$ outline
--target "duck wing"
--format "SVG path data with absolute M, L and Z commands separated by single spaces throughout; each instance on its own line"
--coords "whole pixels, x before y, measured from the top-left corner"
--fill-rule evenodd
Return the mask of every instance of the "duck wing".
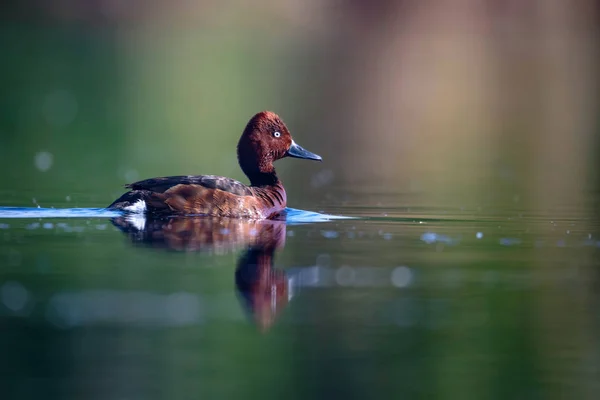
M 112 203 L 108 208 L 136 212 L 144 212 L 156 214 L 211 215 L 211 216 L 261 219 L 269 217 L 285 208 L 285 192 L 281 193 L 276 190 L 266 190 L 262 188 L 253 188 L 232 179 L 213 175 L 204 175 L 200 176 L 177 176 L 154 178 L 132 183 L 125 187 L 131 189 Z
M 253 194 L 249 186 L 230 178 L 212 175 L 200 175 L 198 176 L 175 176 L 154 178 L 148 179 L 125 185 L 125 187 L 134 190 L 144 190 L 156 193 L 163 193 L 179 185 L 195 185 L 203 187 L 207 189 L 216 189 L 233 194 L 241 196 L 248 196 Z

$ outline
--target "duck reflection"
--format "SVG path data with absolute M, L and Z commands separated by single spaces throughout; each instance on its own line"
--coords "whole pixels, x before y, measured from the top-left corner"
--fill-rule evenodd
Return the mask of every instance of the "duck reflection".
M 274 268 L 274 255 L 276 250 L 285 247 L 286 227 L 285 221 L 269 220 L 253 221 L 238 219 L 203 217 L 179 217 L 157 218 L 128 215 L 112 219 L 112 223 L 128 236 L 133 243 L 167 250 L 213 252 L 219 254 L 245 249 L 239 259 L 235 273 L 235 285 L 243 306 L 247 309 L 257 325 L 263 331 L 268 330 L 288 302 L 288 281 L 285 271 Z

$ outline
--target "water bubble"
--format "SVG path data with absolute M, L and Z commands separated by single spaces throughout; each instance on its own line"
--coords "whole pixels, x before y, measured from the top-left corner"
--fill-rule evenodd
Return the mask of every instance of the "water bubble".
M 53 163 L 53 157 L 52 153 L 45 151 L 41 151 L 37 153 L 36 153 L 34 157 L 34 164 L 37 169 L 43 172 L 47 171 L 52 167 Z
M 9 281 L 4 284 L 0 290 L 0 294 L 3 303 L 6 307 L 14 312 L 19 312 L 23 310 L 26 306 L 28 302 L 29 298 L 29 294 L 27 290 L 21 284 L 17 282 Z
M 412 272 L 409 267 L 403 266 L 399 266 L 394 269 L 391 274 L 391 281 L 394 286 L 401 288 L 409 286 L 412 281 Z
M 427 232 L 421 235 L 421 240 L 429 244 L 435 243 L 437 240 L 437 236 L 435 233 L 429 232 Z
M 516 238 L 503 238 L 499 239 L 499 244 L 504 246 L 508 246 L 517 245 L 521 244 L 522 242 L 520 239 Z
M 452 238 L 446 235 L 442 234 L 437 234 L 433 232 L 427 232 L 422 234 L 420 238 L 423 241 L 428 244 L 438 243 L 439 244 L 456 245 L 460 242 L 460 238 Z
M 322 236 L 329 239 L 333 239 L 338 237 L 339 236 L 338 232 L 331 230 L 322 230 L 321 233 Z

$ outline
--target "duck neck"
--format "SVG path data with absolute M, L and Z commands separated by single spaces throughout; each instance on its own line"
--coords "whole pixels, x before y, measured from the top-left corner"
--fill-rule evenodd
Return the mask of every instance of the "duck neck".
M 270 186 L 274 186 L 280 182 L 274 170 L 270 172 L 264 172 L 256 171 L 252 173 L 246 173 L 250 181 L 251 186 L 259 187 Z
M 251 140 L 249 135 L 245 131 L 240 140 L 237 147 L 238 162 L 245 175 L 249 178 L 251 186 L 259 187 L 266 186 L 275 186 L 279 181 L 273 165 L 273 157 L 271 153 L 266 153 Z
M 251 186 L 259 187 L 276 185 L 279 181 L 274 168 L 272 161 L 268 160 L 260 160 L 260 158 L 253 155 L 246 155 L 240 154 L 240 148 L 238 145 L 238 161 L 241 168 L 245 175 L 249 178 Z

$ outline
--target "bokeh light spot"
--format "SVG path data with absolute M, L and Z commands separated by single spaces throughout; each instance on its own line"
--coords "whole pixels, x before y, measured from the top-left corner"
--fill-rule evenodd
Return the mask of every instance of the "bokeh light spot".
M 34 164 L 37 169 L 43 172 L 47 171 L 52 167 L 53 163 L 53 157 L 52 153 L 45 151 L 39 151 L 34 157 Z

